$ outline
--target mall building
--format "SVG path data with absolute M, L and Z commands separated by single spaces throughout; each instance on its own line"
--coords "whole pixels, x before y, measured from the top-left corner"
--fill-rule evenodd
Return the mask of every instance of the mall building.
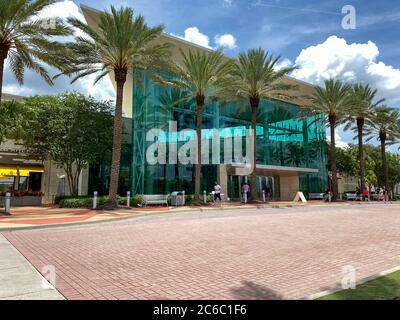
M 307 83 L 288 77 L 284 81 L 299 88 L 290 94 L 295 97 L 292 101 L 262 100 L 258 111 L 256 136 L 257 142 L 257 192 L 267 185 L 272 189 L 274 200 L 292 200 L 299 190 L 306 194 L 324 192 L 328 182 L 326 139 L 326 128 L 322 115 L 308 118 L 300 117 L 300 107 L 303 95 L 312 93 L 313 87 Z M 147 150 L 155 141 L 147 141 L 146 136 L 149 131 L 156 128 L 168 132 L 170 123 L 175 123 L 177 132 L 189 129 L 195 129 L 195 102 L 191 101 L 177 104 L 176 102 L 184 93 L 178 90 L 158 85 L 136 71 L 136 77 L 141 77 L 144 85 L 138 87 L 133 81 L 133 73 L 129 75 L 125 85 L 123 110 L 124 118 L 119 193 L 124 196 L 128 190 L 133 194 L 167 194 L 175 190 L 185 190 L 186 194 L 194 193 L 194 164 L 150 164 L 146 158 Z M 245 154 L 247 129 L 251 129 L 251 108 L 241 108 L 243 103 L 226 103 L 218 101 L 206 104 L 204 108 L 202 136 L 211 140 L 216 137 L 212 133 L 217 131 L 220 138 L 220 154 L 218 162 L 202 165 L 201 189 L 209 192 L 213 190 L 214 181 L 219 181 L 226 198 L 235 199 L 240 198 L 240 187 L 246 181 L 250 181 L 248 174 L 226 156 L 225 138 L 243 137 L 243 154 Z M 15 141 L 8 140 L 0 145 L 0 192 L 6 190 L 20 190 L 41 191 L 44 195 L 43 203 L 51 203 L 56 195 L 68 195 L 69 191 L 64 172 L 51 161 L 40 162 L 30 159 L 25 155 L 23 146 Z M 82 173 L 79 185 L 79 195 L 91 194 L 95 191 L 107 195 L 110 175 L 110 163 L 101 165 L 89 165 Z M 155 41 L 162 43 L 167 42 L 172 44 L 171 57 L 176 63 L 181 61 L 180 50 L 210 50 L 176 37 L 164 34 Z M 101 12 L 82 5 L 81 8 L 89 26 L 96 26 Z M 167 134 L 166 143 L 173 139 L 178 148 L 187 142 L 187 138 L 176 135 Z M 5 100 L 22 99 L 22 97 L 4 95 Z M 158 70 L 165 77 L 171 76 L 162 70 Z
M 313 92 L 313 85 L 288 77 L 283 81 L 298 87 L 297 91 L 291 93 L 295 98 L 290 101 L 262 100 L 257 116 L 257 159 L 258 193 L 265 184 L 272 189 L 275 199 L 292 200 L 298 191 L 303 191 L 304 194 L 322 192 L 326 189 L 328 181 L 326 139 L 326 128 L 322 115 L 305 119 L 299 115 L 303 96 Z M 175 122 L 177 131 L 188 129 L 195 129 L 195 102 L 175 103 L 184 93 L 176 89 L 158 85 L 137 71 L 133 71 L 136 77 L 141 77 L 144 85 L 138 86 L 133 81 L 132 72 L 125 85 L 123 112 L 125 117 L 124 128 L 124 142 L 123 146 L 119 190 L 122 195 L 128 190 L 135 194 L 166 194 L 176 190 L 184 190 L 188 194 L 194 193 L 194 164 L 149 164 L 146 158 L 146 151 L 155 141 L 147 141 L 146 135 L 151 129 L 158 128 L 167 132 L 171 121 Z M 226 103 L 219 101 L 209 103 L 204 107 L 202 136 L 212 136 L 211 131 L 219 130 L 220 137 L 232 136 L 240 132 L 245 140 L 246 130 L 251 128 L 251 108 L 242 108 L 243 103 Z M 236 169 L 236 165 L 225 160 L 222 148 L 224 144 L 221 140 L 220 164 L 202 165 L 201 190 L 212 191 L 215 180 L 219 182 L 225 195 L 231 199 L 239 198 L 240 186 L 250 178 Z M 110 169 L 109 165 L 90 166 L 89 173 L 89 192 L 96 191 L 107 193 Z M 181 62 L 180 50 L 210 50 L 176 37 L 164 34 L 156 40 L 159 44 L 167 42 L 172 44 L 171 56 L 174 61 Z M 100 12 L 82 4 L 81 8 L 88 24 L 95 28 L 99 21 Z M 179 135 L 175 141 L 178 147 L 188 142 Z M 164 70 L 157 70 L 164 77 L 170 77 Z M 167 139 L 171 139 L 171 135 L 167 135 Z

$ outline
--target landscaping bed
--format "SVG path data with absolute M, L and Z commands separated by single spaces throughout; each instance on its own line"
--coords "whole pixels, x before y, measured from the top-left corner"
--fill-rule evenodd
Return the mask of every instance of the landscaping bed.
M 93 208 L 93 196 L 57 196 L 55 199 L 55 204 L 57 204 L 62 208 Z M 136 195 L 131 198 L 130 205 L 133 207 L 137 207 L 141 205 L 142 201 L 142 195 Z M 97 201 L 97 205 L 103 205 L 107 200 L 109 196 L 98 196 Z M 126 197 L 117 196 L 118 204 L 122 206 L 126 206 Z M 185 203 L 189 204 L 193 203 L 194 199 L 194 195 L 185 195 Z M 207 202 L 213 201 L 212 196 L 207 194 Z M 169 205 L 172 203 L 170 198 L 172 197 L 168 196 L 168 201 Z
M 371 280 L 359 285 L 354 289 L 343 290 L 318 298 L 318 300 L 400 300 L 400 271 L 396 271 L 387 275 L 379 277 L 375 279 Z

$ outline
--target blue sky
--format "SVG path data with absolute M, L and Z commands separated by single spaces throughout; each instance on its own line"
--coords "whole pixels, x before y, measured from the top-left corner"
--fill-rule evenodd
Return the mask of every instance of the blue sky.
M 396 107 L 400 106 L 400 43 L 398 35 L 400 34 L 400 0 L 372 1 L 359 0 L 345 1 L 289 0 L 80 0 L 71 1 L 62 0 L 46 12 L 47 16 L 58 14 L 64 17 L 73 16 L 83 18 L 78 5 L 83 4 L 102 10 L 108 10 L 112 4 L 118 7 L 122 5 L 129 6 L 146 17 L 146 21 L 151 25 L 161 24 L 165 25 L 165 32 L 205 46 L 215 47 L 219 44 L 225 44 L 224 52 L 228 55 L 234 57 L 241 51 L 260 46 L 276 55 L 282 55 L 282 65 L 297 64 L 302 68 L 291 75 L 297 78 L 315 84 L 320 84 L 327 78 L 334 77 L 350 82 L 359 82 L 368 83 L 379 90 L 380 96 L 386 98 L 389 105 Z M 70 87 L 67 79 L 61 79 L 53 88 L 49 87 L 33 73 L 27 72 L 24 86 L 20 87 L 6 69 L 5 92 L 26 95 L 53 93 L 68 90 L 77 90 L 102 98 L 112 98 L 114 93 L 108 79 L 93 88 L 91 79 L 83 80 Z M 356 9 L 356 28 L 349 30 L 342 29 L 342 7 L 350 3 Z M 339 139 L 351 142 L 351 134 L 339 131 Z
M 237 48 L 225 51 L 230 55 L 235 55 L 240 51 L 256 46 L 261 46 L 275 53 L 294 60 L 302 49 L 323 42 L 329 35 L 336 35 L 350 42 L 364 43 L 370 40 L 377 44 L 380 50 L 380 58 L 387 64 L 400 68 L 400 61 L 398 57 L 400 50 L 399 43 L 395 40 L 400 32 L 400 0 L 372 1 L 359 0 L 331 1 L 301 0 L 278 0 L 268 1 L 246 0 L 190 0 L 150 0 L 100 1 L 87 0 L 75 2 L 101 9 L 108 9 L 110 4 L 119 5 L 128 5 L 145 16 L 149 24 L 164 24 L 166 32 L 183 35 L 185 28 L 195 26 L 212 41 L 216 34 L 233 34 L 237 40 Z M 340 12 L 345 4 L 351 4 L 356 8 L 357 26 L 355 30 L 344 30 L 341 26 L 341 21 L 344 15 Z

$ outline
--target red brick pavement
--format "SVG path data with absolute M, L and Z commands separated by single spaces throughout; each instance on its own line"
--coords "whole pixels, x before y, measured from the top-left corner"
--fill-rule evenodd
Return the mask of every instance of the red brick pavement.
M 32 263 L 39 271 L 45 265 L 55 265 L 57 272 L 56 286 L 67 299 L 298 299 L 336 286 L 341 283 L 343 266 L 354 266 L 360 279 L 400 265 L 400 205 L 353 205 L 345 207 L 325 207 L 223 211 L 202 213 L 195 212 L 138 218 L 139 219 L 87 226 L 11 232 L 4 234 Z

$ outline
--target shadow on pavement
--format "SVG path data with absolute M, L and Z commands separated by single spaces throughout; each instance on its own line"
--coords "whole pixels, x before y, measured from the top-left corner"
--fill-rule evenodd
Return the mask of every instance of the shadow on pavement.
M 250 281 L 243 281 L 243 286 L 236 288 L 231 290 L 235 298 L 242 300 L 281 300 L 285 298 L 278 293 L 273 290 L 261 285 L 256 284 Z

